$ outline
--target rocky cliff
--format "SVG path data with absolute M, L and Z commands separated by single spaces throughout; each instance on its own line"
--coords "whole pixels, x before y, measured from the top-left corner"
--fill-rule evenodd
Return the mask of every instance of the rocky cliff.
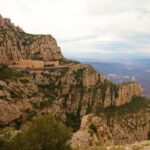
M 126 143 L 133 143 L 136 141 L 142 141 L 146 139 L 149 139 L 150 130 L 150 126 L 149 122 L 150 118 L 149 113 L 150 115 L 150 104 L 149 100 L 138 98 L 136 98 L 127 104 L 126 104 L 120 108 L 115 108 L 117 107 L 111 108 L 111 107 L 106 109 L 101 113 L 97 114 L 99 115 L 91 114 L 87 115 L 83 117 L 81 122 L 80 129 L 72 135 L 72 148 L 75 149 L 82 149 L 82 150 L 86 149 L 90 147 L 97 147 L 97 145 L 101 145 L 102 143 L 106 145 L 123 145 Z
M 24 32 L 21 28 L 17 26 L 17 28 L 12 22 L 11 24 L 11 20 L 7 18 L 2 18 L 4 17 L 0 16 L 0 61 L 3 62 L 10 60 L 17 61 L 23 59 L 43 60 L 47 61 L 52 60 L 59 60 L 63 58 L 62 54 L 59 47 L 58 48 L 57 43 L 55 39 L 50 35 L 38 35 L 28 34 Z
M 60 60 L 60 65 L 58 66 L 46 68 L 42 70 L 24 70 L 16 71 L 3 64 L 0 65 L 0 127 L 12 126 L 18 129 L 24 129 L 28 124 L 31 118 L 39 114 L 50 113 L 62 120 L 66 125 L 72 127 L 77 133 L 73 141 L 76 141 L 78 136 L 84 137 L 84 133 L 91 140 L 101 141 L 105 143 L 119 143 L 123 142 L 127 143 L 148 138 L 149 128 L 149 112 L 144 110 L 149 110 L 148 103 L 141 108 L 140 106 L 138 110 L 131 112 L 127 110 L 134 108 L 133 102 L 135 102 L 134 98 L 142 96 L 141 88 L 139 84 L 133 82 L 123 83 L 119 85 L 115 84 L 110 81 L 102 74 L 97 72 L 94 68 L 89 65 L 84 65 L 77 62 L 66 59 L 62 56 L 60 49 L 57 45 L 56 41 L 51 35 L 33 35 L 25 33 L 22 29 L 13 25 L 10 21 L 11 20 L 0 17 L 0 59 L 1 63 L 11 60 L 17 61 L 22 59 L 39 60 L 47 61 L 52 60 Z M 136 129 L 131 132 L 132 127 Z M 144 100 L 140 100 L 140 102 L 144 102 Z M 93 131 L 91 132 L 91 127 Z

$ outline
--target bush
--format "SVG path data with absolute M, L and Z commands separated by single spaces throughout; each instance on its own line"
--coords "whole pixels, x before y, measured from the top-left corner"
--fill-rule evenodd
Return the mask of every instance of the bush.
M 0 64 L 0 80 L 5 80 L 9 79 L 14 80 L 23 76 L 22 74 L 18 72 L 13 70 L 6 65 L 4 64 Z
M 119 107 L 113 106 L 111 106 L 105 109 L 105 113 L 106 111 L 109 115 L 110 113 L 110 116 L 117 114 L 120 115 L 124 115 L 126 113 L 131 113 L 129 114 L 139 112 L 140 110 L 144 110 L 143 111 L 150 108 L 150 99 L 145 97 L 133 97 L 131 101 L 130 102 L 125 104 L 125 105 Z
M 33 120 L 29 128 L 20 134 L 19 134 L 9 142 L 6 143 L 4 147 L 4 150 L 46 150 L 70 150 L 70 147 L 68 143 L 67 145 L 67 142 L 70 138 L 71 134 L 70 130 L 62 123 L 54 118 L 54 117 L 47 115 L 43 116 L 40 116 Z
M 15 130 L 15 128 L 10 127 L 6 127 L 1 129 L 0 130 L 0 148 L 3 147 L 3 146 L 7 140 L 7 143 L 9 141 L 14 137 L 16 136 L 19 131 Z

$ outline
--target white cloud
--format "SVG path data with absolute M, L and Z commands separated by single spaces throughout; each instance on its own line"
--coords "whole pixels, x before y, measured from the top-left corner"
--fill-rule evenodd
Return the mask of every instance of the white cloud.
M 97 52 L 110 53 L 114 52 L 123 51 L 127 53 L 132 53 L 136 52 L 143 53 L 150 53 L 150 29 L 149 31 L 150 23 L 150 0 L 123 0 L 125 1 L 117 0 L 52 0 L 0 0 L 0 13 L 5 17 L 10 17 L 13 22 L 18 25 L 22 27 L 25 31 L 33 33 L 38 33 L 51 34 L 56 37 L 64 52 L 71 52 L 73 51 L 78 53 L 82 51 L 83 52 Z M 144 38 L 136 38 L 139 36 Z

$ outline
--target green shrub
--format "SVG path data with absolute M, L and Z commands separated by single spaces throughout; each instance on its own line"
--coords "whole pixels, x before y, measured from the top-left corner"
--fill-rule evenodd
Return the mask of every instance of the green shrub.
M 27 79 L 20 79 L 20 82 L 25 84 L 29 83 L 29 80 Z
M 22 76 L 22 74 L 13 70 L 6 65 L 4 64 L 0 64 L 0 80 L 4 80 L 9 79 L 14 80 Z
M 32 120 L 30 127 L 26 130 L 20 134 L 19 134 L 9 142 L 6 143 L 5 146 L 4 150 L 46 150 L 70 150 L 70 147 L 68 143 L 67 145 L 67 142 L 70 138 L 71 134 L 70 130 L 62 123 L 54 118 L 54 117 L 47 115 L 43 115 L 45 116 L 40 116 Z
M 16 136 L 19 131 L 14 129 L 15 128 L 10 127 L 6 127 L 1 129 L 0 130 L 0 148 L 2 148 L 5 143 L 6 142 L 10 141 L 12 138 Z

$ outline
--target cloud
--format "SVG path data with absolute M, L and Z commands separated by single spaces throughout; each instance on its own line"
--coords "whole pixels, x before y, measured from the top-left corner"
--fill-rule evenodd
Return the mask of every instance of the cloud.
M 52 34 L 57 39 L 59 44 L 62 48 L 63 52 L 68 53 L 99 53 L 133 53 L 141 53 L 150 54 L 150 29 L 149 31 L 150 23 L 150 0 L 124 0 L 126 1 L 117 0 L 60 0 L 0 0 L 0 8 L 2 15 L 6 17 L 10 17 L 14 23 L 22 27 L 26 31 L 32 33 Z

